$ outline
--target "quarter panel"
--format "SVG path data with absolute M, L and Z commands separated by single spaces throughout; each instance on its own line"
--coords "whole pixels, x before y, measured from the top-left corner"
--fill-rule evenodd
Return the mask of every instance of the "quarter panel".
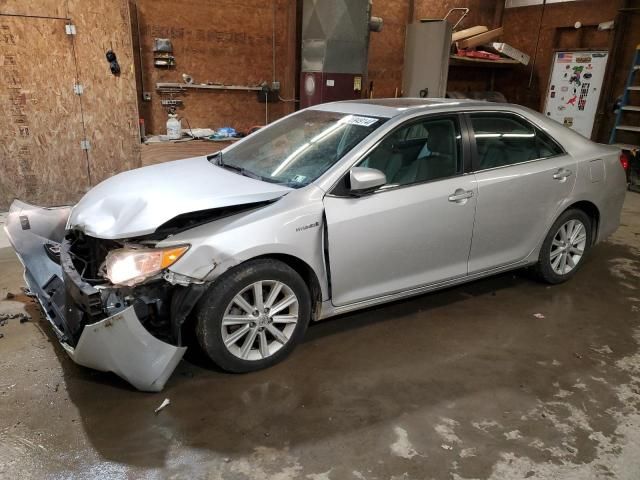
M 606 146 L 592 144 L 592 148 L 581 155 L 579 162 L 579 174 L 574 192 L 571 198 L 567 203 L 568 206 L 579 201 L 587 201 L 593 203 L 597 208 L 600 215 L 596 242 L 603 240 L 618 228 L 620 221 L 620 216 L 627 186 L 625 173 L 620 164 L 619 157 L 619 150 Z M 594 176 L 594 164 L 597 165 L 595 173 L 598 176 Z

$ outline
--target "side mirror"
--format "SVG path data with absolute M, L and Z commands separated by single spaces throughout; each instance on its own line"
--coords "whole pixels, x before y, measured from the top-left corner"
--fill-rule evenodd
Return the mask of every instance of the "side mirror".
M 386 175 L 381 171 L 377 169 L 364 167 L 353 167 L 350 172 L 350 191 L 354 193 L 366 193 L 386 184 L 387 182 Z

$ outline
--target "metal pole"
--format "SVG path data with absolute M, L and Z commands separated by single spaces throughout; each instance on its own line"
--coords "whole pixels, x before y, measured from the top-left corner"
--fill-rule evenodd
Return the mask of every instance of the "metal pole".
M 535 52 L 531 67 L 530 79 L 529 80 L 528 88 L 531 88 L 538 54 L 542 25 L 547 0 L 543 0 L 540 19 L 539 24 L 538 34 L 536 42 Z

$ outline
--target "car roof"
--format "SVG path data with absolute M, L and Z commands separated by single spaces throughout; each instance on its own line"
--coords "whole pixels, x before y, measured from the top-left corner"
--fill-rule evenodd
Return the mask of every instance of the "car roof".
M 511 106 L 506 104 L 499 104 L 476 100 L 466 99 L 428 98 L 382 98 L 378 99 L 367 99 L 333 102 L 321 104 L 311 107 L 312 109 L 326 111 L 390 118 L 410 112 L 415 113 L 420 110 L 429 111 L 436 110 L 441 111 L 472 107 L 487 107 L 488 104 L 494 107 L 498 105 L 503 106 Z
M 523 116 L 540 128 L 561 144 L 566 151 L 577 154 L 594 148 L 594 143 L 571 129 L 564 126 L 560 123 L 540 113 L 518 104 L 500 103 L 468 99 L 428 98 L 381 98 L 375 99 L 351 100 L 320 104 L 309 108 L 317 110 L 383 118 L 394 118 L 410 117 L 416 114 L 427 113 L 456 112 L 473 110 L 478 111 L 499 111 L 515 113 Z

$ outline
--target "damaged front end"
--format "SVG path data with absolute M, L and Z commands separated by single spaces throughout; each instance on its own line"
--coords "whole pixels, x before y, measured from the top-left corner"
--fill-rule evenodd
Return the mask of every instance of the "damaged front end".
M 181 327 L 206 288 L 206 284 L 178 284 L 172 279 L 166 280 L 161 273 L 152 276 L 140 284 L 129 286 L 115 285 L 105 277 L 104 267 L 108 254 L 128 246 L 122 241 L 96 239 L 77 230 L 65 230 L 71 207 L 38 208 L 16 200 L 11 207 L 5 228 L 12 244 L 25 269 L 25 281 L 39 301 L 47 318 L 66 351 L 76 363 L 98 370 L 114 372 L 142 391 L 160 391 L 181 359 L 186 349 L 182 344 Z

